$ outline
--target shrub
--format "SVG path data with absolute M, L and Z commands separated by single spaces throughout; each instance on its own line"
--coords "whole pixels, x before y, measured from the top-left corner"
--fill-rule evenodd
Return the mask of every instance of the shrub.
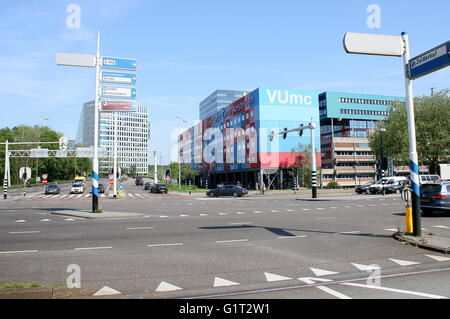
M 333 182 L 328 183 L 324 188 L 327 189 L 342 189 L 342 186 L 338 184 L 339 183 L 333 181 Z

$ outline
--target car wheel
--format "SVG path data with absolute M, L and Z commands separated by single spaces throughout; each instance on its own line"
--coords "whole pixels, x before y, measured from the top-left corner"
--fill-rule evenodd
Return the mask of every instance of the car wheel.
M 237 197 L 240 195 L 236 192 L 234 192 L 233 195 L 233 197 Z
M 209 195 L 209 197 L 214 198 L 215 196 L 215 194 L 211 192 Z

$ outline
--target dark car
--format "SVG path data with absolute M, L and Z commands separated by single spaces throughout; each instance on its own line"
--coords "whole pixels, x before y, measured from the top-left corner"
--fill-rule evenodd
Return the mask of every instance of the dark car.
M 223 185 L 216 189 L 213 189 L 206 192 L 206 195 L 210 197 L 228 196 L 239 197 L 248 194 L 247 190 L 244 188 L 234 185 Z
M 440 183 L 429 184 L 425 184 L 420 187 L 420 205 L 422 212 L 422 216 L 430 215 L 435 211 L 443 211 L 450 212 L 450 182 L 438 182 Z
M 54 194 L 60 194 L 61 190 L 59 186 L 56 184 L 48 184 L 45 189 L 45 195 Z
M 138 186 L 142 186 L 144 185 L 144 181 L 142 177 L 138 176 L 137 176 L 135 180 L 135 185 Z
M 385 188 L 385 194 L 387 194 L 400 193 L 404 187 L 404 185 L 408 182 L 404 180 L 402 181 L 397 181 L 393 183 L 393 184 L 386 187 Z
M 369 187 L 375 183 L 375 181 L 371 181 L 363 185 L 360 185 L 356 187 L 355 192 L 359 194 L 366 193 L 364 194 L 369 194 Z
M 150 188 L 150 192 L 153 193 L 168 193 L 168 190 L 166 184 L 155 184 Z
M 144 184 L 144 190 L 147 190 L 151 188 L 154 184 L 155 183 L 149 182 L 148 182 Z
M 99 184 L 98 187 L 98 192 L 100 193 L 104 193 L 105 191 L 104 185 L 103 184 Z

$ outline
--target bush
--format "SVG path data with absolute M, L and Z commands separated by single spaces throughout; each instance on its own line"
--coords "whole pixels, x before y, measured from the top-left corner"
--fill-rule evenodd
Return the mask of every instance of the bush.
M 334 181 L 329 183 L 323 188 L 328 189 L 342 189 L 342 185 L 341 187 L 336 181 L 335 183 Z

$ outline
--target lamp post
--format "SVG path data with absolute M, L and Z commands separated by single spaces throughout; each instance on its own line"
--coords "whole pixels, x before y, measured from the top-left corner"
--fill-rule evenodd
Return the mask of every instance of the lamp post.
M 177 149 L 178 157 L 178 188 L 180 191 L 181 187 L 181 173 L 180 156 L 180 142 L 181 136 L 182 135 L 178 134 L 178 151 Z M 181 116 L 177 115 L 178 116 L 175 116 L 179 121 L 180 124 L 182 122 L 185 123 L 188 121 L 184 119 Z

